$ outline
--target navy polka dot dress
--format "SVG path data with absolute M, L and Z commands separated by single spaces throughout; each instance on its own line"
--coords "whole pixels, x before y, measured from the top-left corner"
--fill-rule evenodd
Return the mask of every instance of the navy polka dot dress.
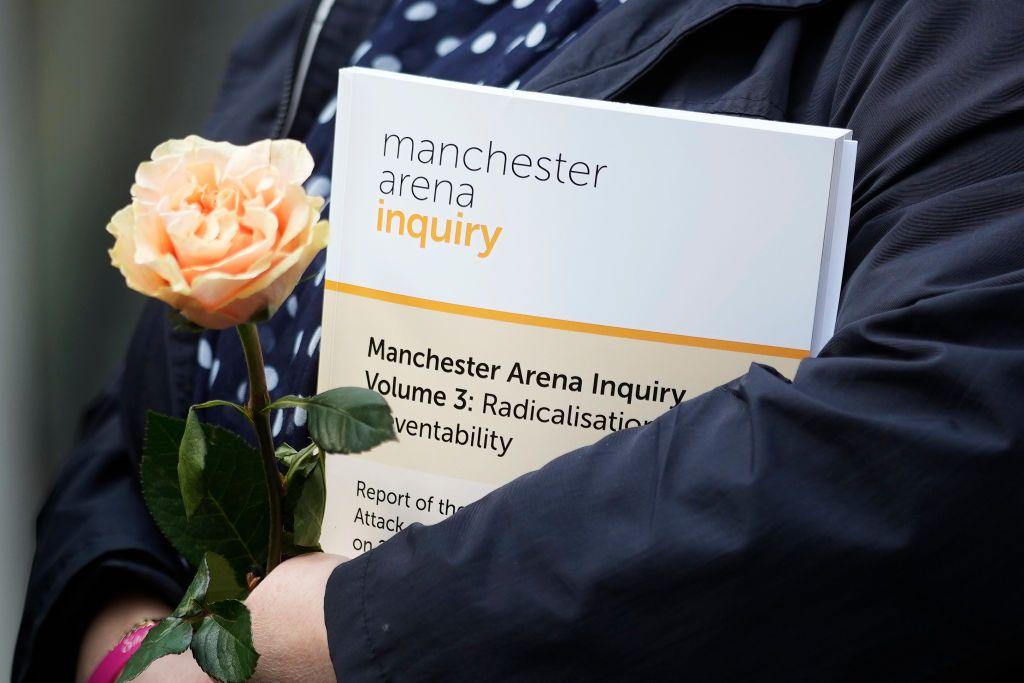
M 357 47 L 349 62 L 354 65 L 470 83 L 515 88 L 541 70 L 559 49 L 626 0 L 399 0 L 383 18 L 375 33 Z M 321 329 L 325 255 L 322 251 L 310 266 L 302 281 L 271 320 L 258 326 L 266 364 L 266 383 L 272 399 L 288 394 L 315 394 Z M 194 403 L 219 398 L 243 403 L 248 397 L 247 371 L 236 331 L 204 331 L 198 344 Z M 334 99 L 325 104 L 305 142 L 315 161 L 315 170 L 305 187 L 307 192 L 327 198 L 323 217 L 329 217 L 334 121 L 337 103 Z M 305 411 L 296 408 L 275 411 L 270 419 L 275 440 L 299 447 L 308 443 Z M 233 411 L 219 408 L 207 411 L 203 418 L 229 428 L 251 440 L 251 428 Z

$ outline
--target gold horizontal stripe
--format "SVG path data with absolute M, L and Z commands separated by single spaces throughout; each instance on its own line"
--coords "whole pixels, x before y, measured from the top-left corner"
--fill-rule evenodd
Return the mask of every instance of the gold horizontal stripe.
M 437 301 L 379 290 L 326 279 L 326 287 L 331 290 L 362 297 L 413 307 L 465 316 L 547 328 L 687 346 L 788 358 L 800 359 L 809 356 L 809 350 L 716 339 L 563 320 L 539 316 L 502 311 Z

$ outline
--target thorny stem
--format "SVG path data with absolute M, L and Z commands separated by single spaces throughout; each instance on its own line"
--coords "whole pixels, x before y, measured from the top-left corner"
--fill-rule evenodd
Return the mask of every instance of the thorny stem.
M 282 490 L 282 481 L 277 465 L 269 414 L 265 409 L 270 403 L 269 393 L 267 389 L 263 356 L 256 323 L 243 323 L 237 327 L 244 353 L 249 377 L 249 397 L 247 407 L 256 431 L 260 454 L 263 465 L 269 504 L 269 537 L 268 542 L 266 572 L 270 572 L 281 562 L 283 529 L 281 508 Z

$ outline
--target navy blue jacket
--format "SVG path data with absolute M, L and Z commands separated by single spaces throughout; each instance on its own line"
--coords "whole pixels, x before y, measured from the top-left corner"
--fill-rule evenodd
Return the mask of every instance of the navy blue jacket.
M 339 567 L 330 580 L 325 604 L 331 653 L 339 680 L 660 680 L 739 681 L 986 680 L 1018 670 L 1024 625 L 1021 526 L 1024 514 L 1024 7 L 1020 0 L 630 0 L 614 18 L 585 33 L 524 88 L 546 92 L 851 128 L 860 144 L 843 295 L 837 332 L 820 357 L 804 361 L 793 383 L 759 364 L 732 382 L 677 407 L 647 427 L 616 434 L 526 475 L 434 527 L 411 527 L 382 546 Z M 155 303 L 143 314 L 120 381 L 99 399 L 39 521 L 38 548 L 18 649 L 16 680 L 60 680 L 70 669 L 36 645 L 44 635 L 74 652 L 78 614 L 119 586 L 132 583 L 175 601 L 189 573 L 146 517 L 136 481 L 144 409 L 183 414 L 194 372 L 194 338 L 173 332 Z M 321 32 L 307 76 L 295 95 L 295 66 L 316 2 L 288 7 L 253 30 L 235 54 L 208 135 L 239 142 L 285 133 L 299 139 L 334 87 L 335 72 L 379 15 L 384 2 L 336 0 Z

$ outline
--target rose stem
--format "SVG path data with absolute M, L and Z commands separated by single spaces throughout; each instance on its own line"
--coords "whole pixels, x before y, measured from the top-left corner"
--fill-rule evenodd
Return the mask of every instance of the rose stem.
M 264 468 L 264 473 L 269 505 L 269 534 L 266 571 L 270 572 L 282 561 L 282 533 L 281 500 L 282 494 L 281 479 L 277 465 L 269 414 L 263 411 L 270 402 L 266 381 L 263 356 L 256 323 L 244 323 L 237 326 L 247 365 L 250 389 L 247 407 L 251 415 L 259 445 L 259 449 Z

